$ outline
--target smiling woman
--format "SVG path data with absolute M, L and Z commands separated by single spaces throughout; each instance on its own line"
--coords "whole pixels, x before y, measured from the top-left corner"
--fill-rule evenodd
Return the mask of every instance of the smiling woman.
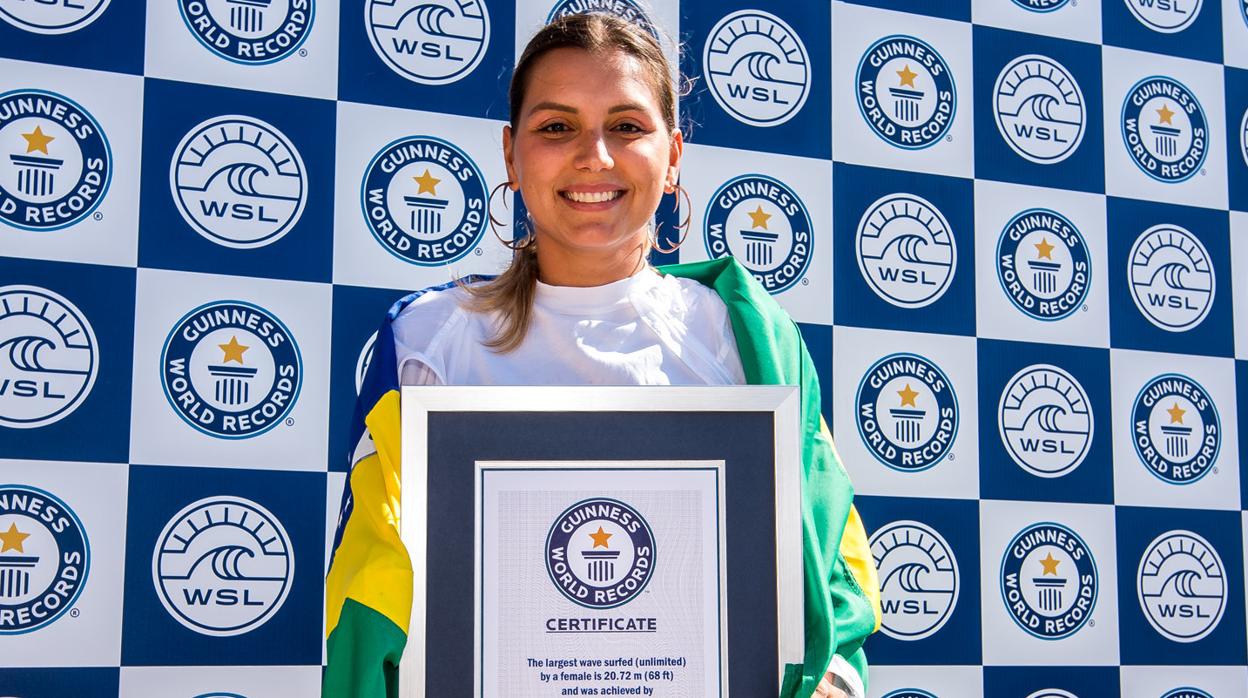
M 677 191 L 684 138 L 677 125 L 674 74 L 657 40 L 638 25 L 604 14 L 574 14 L 556 20 L 534 35 L 515 66 L 509 95 L 511 117 L 502 134 L 508 181 L 501 185 L 520 195 L 530 216 L 527 233 L 516 242 L 509 267 L 494 279 L 471 278 L 412 294 L 394 307 L 379 333 L 363 410 L 371 435 L 352 440 L 370 447 L 354 466 L 334 558 L 327 581 L 328 649 L 325 696 L 363 685 L 388 686 L 394 653 L 385 654 L 368 682 L 354 674 L 377 636 L 366 637 L 351 600 L 383 611 L 393 624 L 405 629 L 411 596 L 366 601 L 379 595 L 352 564 L 405 571 L 406 553 L 388 521 L 387 497 L 364 491 L 367 482 L 397 480 L 392 449 L 396 401 L 387 397 L 396 385 L 800 385 L 803 413 L 805 636 L 804 662 L 786 666 L 781 693 L 786 698 L 862 698 L 867 665 L 860 644 L 878 625 L 878 583 L 862 524 L 852 506 L 852 489 L 821 418 L 816 370 L 791 318 L 733 258 L 657 269 L 646 261 L 655 241 L 655 213 L 663 194 Z

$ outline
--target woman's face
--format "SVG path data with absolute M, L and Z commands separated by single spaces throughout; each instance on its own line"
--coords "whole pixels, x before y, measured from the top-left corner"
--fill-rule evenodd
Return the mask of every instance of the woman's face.
M 536 227 L 540 268 L 544 281 L 574 285 L 604 283 L 629 275 L 645 252 L 649 225 L 664 190 L 671 190 L 676 181 L 682 142 L 679 132 L 668 132 L 655 91 L 638 60 L 620 51 L 598 54 L 572 48 L 551 50 L 533 65 L 515 130 L 504 128 L 504 148 L 509 179 L 517 185 Z

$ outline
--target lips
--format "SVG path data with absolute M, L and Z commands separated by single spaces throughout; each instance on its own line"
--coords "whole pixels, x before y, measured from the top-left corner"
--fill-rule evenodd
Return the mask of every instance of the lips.
M 561 196 L 572 201 L 579 203 L 602 203 L 612 201 L 623 195 L 623 190 L 609 190 L 605 191 L 588 192 L 586 191 L 564 191 L 560 192 Z

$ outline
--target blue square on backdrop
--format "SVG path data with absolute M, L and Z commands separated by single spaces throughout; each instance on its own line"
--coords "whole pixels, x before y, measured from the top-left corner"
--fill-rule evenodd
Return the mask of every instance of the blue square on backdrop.
M 1051 693 L 1039 693 L 1045 689 L 1059 689 L 1075 696 L 1119 696 L 1120 684 L 1119 668 L 1115 667 L 1090 667 L 986 666 L 984 670 L 984 695 L 994 698 L 1057 698 L 1063 694 Z
M 120 462 L 128 461 L 132 378 L 135 290 L 135 269 L 0 257 L 0 318 L 12 318 L 0 323 L 0 346 L 4 347 L 5 371 L 0 376 L 0 452 L 6 458 Z
M 344 0 L 341 5 L 338 96 L 343 100 L 495 119 L 508 118 L 507 92 L 515 55 L 514 37 L 515 7 L 513 2 L 470 0 L 441 4 L 396 3 L 383 0 Z M 433 31 L 445 25 L 448 29 Z
M 144 69 L 144 36 L 146 21 L 146 3 L 129 1 L 84 0 L 49 3 L 45 0 L 30 2 L 8 2 L 0 6 L 0 57 L 141 75 Z
M 1112 197 L 1107 202 L 1111 347 L 1118 348 L 1224 356 L 1233 354 L 1231 273 L 1228 212 Z
M 1228 168 L 1229 202 L 1230 208 L 1242 211 L 1248 211 L 1248 70 L 1225 67 L 1226 114 L 1228 153 L 1227 160 Z
M 1248 458 L 1244 458 L 1248 451 L 1248 361 L 1238 360 L 1235 362 L 1236 372 L 1237 394 L 1237 415 L 1238 421 L 1240 482 L 1241 488 L 1241 508 L 1248 509 Z
M 1108 504 L 1114 502 L 1111 423 L 1110 355 L 1107 349 L 1025 343 L 980 339 L 978 343 L 978 378 L 980 483 L 982 498 L 1030 501 L 1076 502 Z
M 326 479 L 324 473 L 134 465 L 130 468 L 122 654 L 124 665 L 315 665 L 321 663 L 324 572 Z
M 177 270 L 329 282 L 332 272 L 333 187 L 335 160 L 335 104 L 331 101 L 161 80 L 145 79 L 139 248 L 140 266 Z
M 1105 192 L 1105 174 L 1103 138 L 1101 49 L 1097 45 L 975 25 L 973 32 L 974 72 L 975 174 L 977 178 L 1092 192 Z
M 834 424 L 832 416 L 833 400 L 832 386 L 833 362 L 833 342 L 831 326 L 805 323 L 797 323 L 802 338 L 811 356 L 817 372 L 820 391 L 822 415 L 830 430 Z
M 1241 522 L 1239 513 L 1202 510 L 1156 509 L 1120 506 L 1116 510 L 1120 653 L 1122 665 L 1243 665 L 1246 660 Z
M 936 3 L 929 0 L 843 0 L 847 3 L 903 12 L 910 14 L 920 14 L 960 21 L 971 21 L 971 0 L 942 0 Z
M 1220 63 L 1222 59 L 1222 27 L 1220 2 L 1148 0 L 1103 0 L 1102 5 L 1102 36 L 1103 44 Z
M 347 472 L 350 467 L 350 456 L 356 444 L 350 444 L 350 429 L 360 385 L 372 356 L 376 332 L 391 305 L 405 295 L 406 291 L 345 286 L 335 286 L 333 290 L 330 395 L 330 421 L 328 467 L 330 471 Z
M 686 47 L 681 66 L 682 74 L 694 79 L 692 92 L 680 99 L 686 139 L 694 143 L 827 159 L 831 157 L 831 131 L 828 119 L 831 104 L 830 51 L 831 3 L 755 2 L 732 1 L 724 3 L 681 3 L 681 33 Z
M 871 540 L 872 554 L 879 569 L 883 615 L 883 629 L 869 637 L 864 646 L 872 664 L 935 665 L 981 664 L 982 651 L 980 589 L 979 506 L 977 501 L 858 496 L 854 500 Z
M 34 669 L 0 668 L 0 689 L 6 694 L 28 698 L 113 698 L 118 697 L 120 668 L 116 667 L 106 668 L 40 668 Z
M 964 179 L 851 165 L 837 162 L 833 167 L 834 219 L 834 316 L 836 324 L 883 329 L 974 335 L 976 330 L 975 304 L 973 182 Z

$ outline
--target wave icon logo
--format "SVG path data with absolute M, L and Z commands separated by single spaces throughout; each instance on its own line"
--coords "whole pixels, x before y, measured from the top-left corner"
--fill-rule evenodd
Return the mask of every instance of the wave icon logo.
M 868 207 L 857 227 L 856 246 L 858 266 L 865 280 L 882 299 L 898 307 L 919 308 L 931 304 L 944 295 L 955 274 L 957 257 L 956 242 L 948 221 L 934 205 L 917 195 L 898 193 L 882 197 Z
M 1204 538 L 1190 531 L 1174 530 L 1162 534 L 1152 541 L 1141 558 L 1137 574 L 1137 593 L 1140 606 L 1152 627 L 1165 637 L 1176 642 L 1191 643 L 1207 637 L 1218 625 L 1225 611 L 1228 589 L 1223 563 L 1216 550 Z
M 1172 224 L 1159 224 L 1144 231 L 1133 244 L 1128 257 L 1128 277 L 1132 298 L 1137 308 L 1153 325 L 1170 332 L 1183 332 L 1198 326 L 1206 317 L 1213 304 L 1216 291 L 1215 272 L 1207 250 L 1196 236 L 1182 227 Z
M 60 2 L 21 0 L 0 0 L 0 18 L 19 29 L 33 33 L 49 35 L 73 32 L 88 26 L 99 18 L 107 9 L 111 0 L 79 0 Z
M 956 559 L 949 545 L 938 532 L 923 523 L 912 521 L 896 521 L 875 532 L 869 542 L 879 572 L 883 618 L 881 628 L 888 636 L 901 640 L 920 640 L 931 636 L 945 625 L 957 603 L 959 590 L 959 573 Z
M 490 19 L 484 0 L 368 0 L 365 9 L 365 22 L 371 44 L 378 55 L 390 68 L 404 78 L 421 84 L 438 85 L 453 83 L 469 75 L 484 58 L 490 40 Z
M 1207 118 L 1199 101 L 1185 85 L 1170 77 L 1152 76 L 1139 81 L 1128 91 L 1122 107 L 1121 120 L 1122 136 L 1129 155 L 1139 168 L 1151 178 L 1164 183 L 1176 183 L 1188 180 L 1201 170 L 1209 149 L 1209 132 Z
M 99 350 L 92 327 L 80 310 L 60 295 L 39 287 L 15 285 L 0 288 L 0 426 L 15 428 L 34 428 L 54 423 L 73 413 L 89 395 L 99 371 Z
M 1067 159 L 1078 148 L 1084 134 L 1087 112 L 1081 89 L 1071 73 L 1057 61 L 1041 55 L 1025 55 L 1012 60 L 1000 73 L 994 86 L 994 115 L 998 131 L 1013 151 L 1029 161 L 1040 164 L 1055 164 Z
M 226 115 L 204 121 L 185 135 L 176 149 L 170 170 L 171 193 L 182 217 L 201 236 L 222 246 L 240 249 L 263 247 L 279 240 L 296 225 L 303 211 L 307 196 L 307 172 L 299 152 L 284 134 L 266 122 L 248 116 Z
M 315 12 L 315 0 L 179 0 L 178 7 L 186 26 L 205 48 L 231 62 L 247 65 L 263 65 L 279 61 L 295 52 L 304 42 L 310 32 Z
M 1026 471 L 1039 477 L 1056 478 L 1070 473 L 1082 463 L 1088 452 L 1093 438 L 1093 416 L 1086 393 L 1074 376 L 1053 365 L 1038 364 L 1023 369 L 1013 376 L 1002 393 L 998 408 L 999 435 L 1012 460 Z
M 163 606 L 182 625 L 200 634 L 222 637 L 239 635 L 260 627 L 275 615 L 286 599 L 293 579 L 295 560 L 290 540 L 280 521 L 261 505 L 242 497 L 216 496 L 199 500 L 185 507 L 169 521 L 159 536 L 152 562 L 153 583 Z
M 1152 30 L 1161 33 L 1178 33 L 1189 27 L 1198 18 L 1203 4 L 1202 0 L 1191 2 L 1184 2 L 1161 0 L 1124 0 L 1132 15 L 1142 24 Z
M 811 77 L 809 56 L 800 36 L 780 18 L 760 10 L 741 10 L 723 17 L 710 32 L 703 51 L 703 69 L 707 76 L 711 94 L 720 107 L 737 120 L 752 126 L 769 127 L 785 123 L 800 111 L 810 93 Z

